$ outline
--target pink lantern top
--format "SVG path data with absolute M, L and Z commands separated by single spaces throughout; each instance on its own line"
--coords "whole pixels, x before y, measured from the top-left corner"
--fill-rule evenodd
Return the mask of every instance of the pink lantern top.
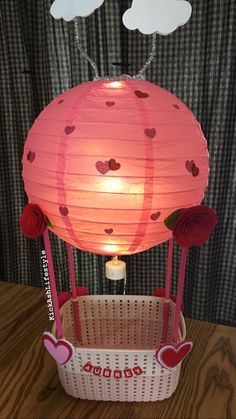
M 168 215 L 177 209 L 189 207 L 201 203 L 208 180 L 208 156 L 207 145 L 199 124 L 189 109 L 176 97 L 168 91 L 147 81 L 130 80 L 110 81 L 100 80 L 82 84 L 65 92 L 52 101 L 39 115 L 28 134 L 23 157 L 23 174 L 25 189 L 31 203 L 38 204 L 51 223 L 51 230 L 62 239 L 80 249 L 100 254 L 115 255 L 131 254 L 143 251 L 169 239 L 172 235 L 163 222 Z

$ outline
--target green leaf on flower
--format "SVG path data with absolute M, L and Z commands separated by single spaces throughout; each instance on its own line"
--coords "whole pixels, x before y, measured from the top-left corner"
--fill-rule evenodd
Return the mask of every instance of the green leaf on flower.
M 180 215 L 180 214 L 184 209 L 185 208 L 180 208 L 182 209 L 179 209 L 170 214 L 164 221 L 164 223 L 169 230 L 173 230 L 175 226 L 175 224 L 177 220 Z
M 53 227 L 51 222 L 47 217 L 47 226 L 51 228 L 52 230 L 53 228 Z

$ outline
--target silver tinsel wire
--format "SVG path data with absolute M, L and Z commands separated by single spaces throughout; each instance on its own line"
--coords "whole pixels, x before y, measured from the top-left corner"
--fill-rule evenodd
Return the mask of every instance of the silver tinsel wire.
M 148 68 L 152 62 L 156 55 L 156 37 L 157 33 L 155 32 L 152 36 L 152 47 L 151 52 L 148 58 L 140 70 L 136 75 L 132 76 L 124 74 L 120 76 L 113 78 L 115 77 L 104 76 L 106 77 L 100 77 L 99 73 L 98 68 L 95 61 L 90 57 L 86 51 L 82 48 L 80 40 L 81 40 L 80 34 L 79 19 L 75 17 L 74 21 L 75 37 L 75 44 L 80 53 L 90 64 L 94 71 L 95 75 L 94 81 L 99 80 L 117 80 L 133 79 L 144 80 L 145 78 L 145 73 Z
M 76 46 L 83 57 L 89 62 L 93 69 L 95 73 L 95 79 L 93 80 L 99 80 L 100 78 L 98 68 L 95 62 L 87 53 L 82 47 L 80 41 L 80 31 L 78 18 L 76 18 L 74 19 L 75 37 L 75 42 Z

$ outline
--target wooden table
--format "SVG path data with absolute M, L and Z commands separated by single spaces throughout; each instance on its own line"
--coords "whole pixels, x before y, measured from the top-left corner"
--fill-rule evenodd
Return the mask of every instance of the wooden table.
M 157 418 L 176 419 L 204 418 L 209 419 L 236 419 L 236 329 L 220 325 L 216 325 L 194 320 L 187 320 L 188 336 L 194 341 L 194 349 L 188 358 L 183 363 L 179 385 L 174 395 L 169 399 L 162 402 L 142 403 L 121 403 L 86 401 L 72 398 L 65 393 L 59 381 L 56 364 L 43 347 L 41 341 L 42 331 L 51 329 L 52 323 L 48 321 L 48 313 L 46 303 L 45 292 L 41 289 L 0 282 L 0 415 L 0 419 L 51 419 L 55 418 L 82 419 L 127 419 L 153 419 Z

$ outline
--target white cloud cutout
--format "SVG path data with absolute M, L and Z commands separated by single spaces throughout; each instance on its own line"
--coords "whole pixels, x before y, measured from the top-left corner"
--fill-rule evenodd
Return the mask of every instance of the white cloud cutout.
M 157 32 L 162 35 L 167 35 L 173 32 L 180 26 L 184 25 L 190 19 L 192 11 L 192 7 L 187 1 L 181 0 L 133 0 L 132 5 L 123 15 L 123 23 L 127 28 L 132 30 L 137 29 L 144 34 L 150 34 Z
M 53 17 L 57 19 L 62 18 L 67 21 L 71 20 L 78 16 L 82 17 L 86 17 L 93 13 L 93 12 L 103 4 L 104 0 L 55 0 L 51 7 L 50 12 Z

